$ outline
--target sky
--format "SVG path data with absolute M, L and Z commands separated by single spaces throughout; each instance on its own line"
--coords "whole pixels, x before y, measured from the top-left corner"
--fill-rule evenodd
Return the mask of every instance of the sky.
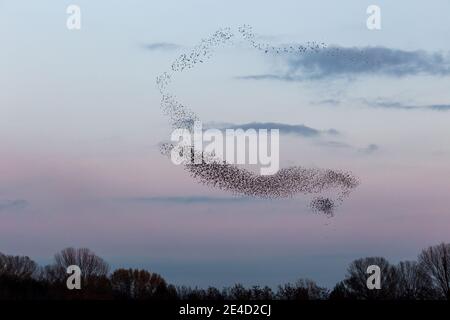
M 115 267 L 142 267 L 162 274 L 170 283 L 202 286 L 241 283 L 273 286 L 303 277 L 315 280 L 328 288 L 344 277 L 346 268 L 353 259 L 368 256 L 384 256 L 394 263 L 415 258 L 422 248 L 442 242 L 450 242 L 450 178 L 450 57 L 448 1 L 270 1 L 49 1 L 0 0 L 0 253 L 26 255 L 43 264 L 51 262 L 53 254 L 66 247 L 89 247 Z M 271 123 L 297 128 L 280 136 L 281 167 L 296 165 L 352 171 L 362 181 L 330 219 L 308 209 L 308 197 L 298 195 L 291 199 L 265 200 L 240 197 L 196 183 L 183 168 L 174 165 L 160 153 L 159 144 L 169 139 L 171 128 L 161 109 L 155 78 L 169 69 L 173 61 L 219 29 L 227 26 L 235 30 L 244 24 L 251 25 L 259 42 L 277 45 L 301 44 L 310 41 L 327 44 L 327 48 L 318 54 L 290 55 L 263 54 L 238 39 L 216 50 L 211 60 L 177 76 L 172 87 L 177 96 L 206 122 L 234 124 Z M 68 30 L 66 7 L 74 3 L 81 8 L 81 30 Z M 368 30 L 366 8 L 373 3 L 381 8 L 381 30 Z M 329 54 L 332 48 L 340 48 L 337 56 Z

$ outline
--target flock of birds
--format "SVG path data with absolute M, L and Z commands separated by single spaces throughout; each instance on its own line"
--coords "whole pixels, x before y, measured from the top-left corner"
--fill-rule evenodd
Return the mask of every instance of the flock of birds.
M 194 154 L 191 146 L 192 157 L 208 158 L 208 161 L 185 162 L 184 166 L 194 179 L 208 186 L 231 192 L 237 195 L 271 199 L 288 198 L 300 193 L 306 195 L 316 195 L 310 203 L 311 210 L 329 216 L 333 216 L 335 208 L 342 202 L 359 183 L 358 179 L 349 172 L 338 171 L 329 169 L 305 168 L 297 166 L 280 169 L 276 174 L 268 176 L 259 175 L 250 171 L 222 161 L 215 160 L 212 154 Z M 179 56 L 173 63 L 170 71 L 158 76 L 156 82 L 162 96 L 161 105 L 163 112 L 168 117 L 173 128 L 181 128 L 193 130 L 194 122 L 199 120 L 198 116 L 190 109 L 177 100 L 176 96 L 167 90 L 175 73 L 193 68 L 196 64 L 204 62 L 211 58 L 215 49 L 226 43 L 235 36 L 229 27 L 217 31 L 210 37 L 202 40 L 200 44 L 193 48 L 190 53 Z M 238 28 L 238 32 L 252 47 L 267 53 L 294 53 L 317 52 L 327 47 L 322 43 L 309 42 L 304 45 L 281 47 L 276 47 L 257 42 L 255 35 L 250 26 L 246 25 Z M 164 154 L 169 155 L 175 146 L 171 144 L 163 144 L 160 151 Z M 335 190 L 335 197 L 326 197 L 322 194 Z
M 313 41 L 309 41 L 302 45 L 302 44 L 283 46 L 272 46 L 266 43 L 262 43 L 258 41 L 256 36 L 253 32 L 252 27 L 248 25 L 243 25 L 238 28 L 239 33 L 242 35 L 243 39 L 247 41 L 254 48 L 267 54 L 270 53 L 274 54 L 289 53 L 297 53 L 318 52 L 328 47 L 324 42 L 320 43 Z

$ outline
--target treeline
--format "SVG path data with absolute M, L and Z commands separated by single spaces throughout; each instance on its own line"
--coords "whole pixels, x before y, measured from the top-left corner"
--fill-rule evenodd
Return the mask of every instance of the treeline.
M 275 290 L 269 287 L 254 286 L 249 288 L 239 284 L 221 289 L 210 287 L 205 289 L 170 285 L 157 273 L 136 269 L 118 269 L 111 272 L 108 264 L 100 257 L 85 247 L 80 249 L 68 248 L 56 254 L 52 264 L 42 267 L 27 257 L 0 254 L 0 299 L 33 299 L 41 300 L 64 299 L 76 299 L 171 300 L 309 300 L 353 300 L 357 299 L 374 300 L 450 300 L 450 244 L 442 244 L 423 249 L 416 261 L 405 261 L 393 266 L 383 257 L 371 257 L 354 260 L 349 266 L 345 278 L 331 290 L 321 287 L 311 280 L 304 279 L 278 286 Z M 68 276 L 67 267 L 71 265 L 78 265 L 81 270 L 82 290 L 68 290 L 66 283 Z M 369 265 L 377 265 L 381 271 L 381 289 L 368 290 L 367 280 L 370 275 L 366 272 Z

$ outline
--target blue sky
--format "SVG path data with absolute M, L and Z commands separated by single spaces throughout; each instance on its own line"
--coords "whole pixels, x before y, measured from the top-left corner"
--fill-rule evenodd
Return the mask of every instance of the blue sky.
M 422 247 L 449 240 L 449 142 L 450 98 L 448 1 L 312 1 L 221 1 L 14 1 L 0 1 L 0 88 L 0 252 L 28 255 L 44 264 L 58 250 L 68 246 L 88 246 L 116 266 L 145 267 L 158 272 L 177 284 L 226 285 L 237 281 L 272 285 L 308 276 L 329 287 L 344 276 L 346 264 L 361 256 L 382 255 L 394 261 L 413 259 Z M 310 136 L 290 134 L 281 136 L 281 166 L 296 165 L 351 170 L 363 181 L 332 219 L 314 215 L 307 207 L 308 200 L 300 196 L 289 201 L 235 201 L 232 195 L 197 184 L 182 168 L 175 167 L 159 153 L 157 144 L 169 138 L 170 126 L 161 112 L 155 80 L 178 56 L 221 27 L 236 28 L 244 23 L 252 26 L 260 41 L 279 45 L 315 41 L 340 48 L 341 55 L 357 60 L 335 60 L 325 55 L 263 55 L 238 40 L 217 50 L 210 61 L 176 77 L 172 90 L 206 122 L 244 123 L 274 123 L 311 128 L 321 134 Z M 372 3 L 381 6 L 382 30 L 370 32 L 366 27 L 366 7 Z M 78 31 L 66 30 L 66 8 L 70 3 L 81 6 L 82 28 Z M 368 66 L 353 53 L 362 51 L 381 63 Z M 339 134 L 326 134 L 330 129 Z

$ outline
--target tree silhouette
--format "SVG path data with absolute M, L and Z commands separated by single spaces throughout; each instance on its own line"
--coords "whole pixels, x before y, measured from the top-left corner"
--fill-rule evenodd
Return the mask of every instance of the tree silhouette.
M 350 297 L 367 300 L 391 299 L 395 299 L 397 296 L 397 276 L 395 268 L 384 258 L 380 257 L 368 257 L 355 260 L 350 265 L 347 270 L 347 275 L 344 283 Z M 381 275 L 381 289 L 372 289 L 372 290 L 367 287 L 367 280 L 370 274 L 367 274 L 367 268 L 371 265 L 376 265 L 380 267 Z
M 238 283 L 231 287 L 226 290 L 225 290 L 227 294 L 227 299 L 234 300 L 250 300 L 252 295 L 251 290 L 246 289 L 242 284 Z
M 204 300 L 208 300 L 217 301 L 224 300 L 225 297 L 221 291 L 214 287 L 208 287 L 205 292 Z
M 5 255 L 0 252 L 0 275 L 14 276 L 22 279 L 26 278 L 30 278 L 36 274 L 38 270 L 38 265 L 32 260 L 28 257 L 24 256 L 17 256 Z
M 262 287 L 258 286 L 254 286 L 250 289 L 251 295 L 251 300 L 269 300 L 273 299 L 273 295 L 272 289 L 267 286 Z
M 396 267 L 398 298 L 401 299 L 411 300 L 412 299 L 420 300 L 425 299 L 431 299 L 435 297 L 435 292 L 431 278 L 420 264 L 415 261 L 404 261 L 399 263 Z
M 141 299 L 162 298 L 167 294 L 168 289 L 166 281 L 158 274 L 144 270 L 132 269 L 118 269 L 110 276 L 113 291 L 116 296 L 120 298 L 132 299 L 143 300 Z
M 187 286 L 180 286 L 176 287 L 177 297 L 182 300 L 209 300 L 208 297 L 207 293 L 204 289 L 200 289 L 196 287 L 192 288 Z M 217 294 L 217 293 L 214 289 L 214 293 Z M 219 291 L 218 289 L 215 290 Z
M 354 260 L 349 266 L 344 280 L 337 283 L 331 292 L 308 279 L 304 279 L 278 286 L 276 292 L 267 286 L 258 286 L 246 287 L 239 283 L 233 286 L 220 289 L 213 287 L 203 288 L 183 286 L 175 287 L 167 283 L 159 274 L 139 269 L 118 269 L 109 275 L 109 266 L 104 260 L 87 248 L 76 249 L 66 248 L 55 255 L 53 264 L 40 268 L 30 257 L 0 254 L 0 299 L 124 299 L 133 300 L 164 299 L 197 300 L 238 300 L 242 301 L 257 300 L 321 300 L 325 299 L 336 300 L 362 299 L 367 300 L 411 300 L 450 299 L 450 244 L 444 243 L 424 249 L 420 254 L 417 261 L 404 261 L 392 266 L 384 257 L 371 257 Z M 66 285 L 67 269 L 70 265 L 78 265 L 82 272 L 82 290 L 68 290 Z M 367 282 L 369 275 L 366 268 L 372 264 L 381 268 L 381 289 L 368 289 Z
M 59 298 L 76 299 L 107 299 L 111 297 L 111 288 L 108 276 L 109 266 L 103 259 L 87 248 L 66 248 L 54 255 L 54 263 L 43 268 L 43 279 L 51 284 L 51 295 Z M 67 290 L 66 281 L 68 275 L 67 268 L 72 265 L 77 265 L 81 270 L 82 290 Z
M 315 282 L 309 279 L 299 279 L 293 284 L 289 283 L 278 287 L 278 291 L 277 296 L 280 300 L 317 300 L 326 299 L 328 293 L 326 289 L 318 286 Z
M 87 279 L 95 277 L 103 277 L 108 275 L 109 270 L 109 266 L 103 259 L 87 248 L 81 248 L 77 249 L 73 248 L 67 248 L 54 255 L 53 276 L 60 279 L 63 278 L 65 279 L 67 275 L 66 271 L 69 266 L 74 265 L 78 266 L 81 270 L 83 279 Z
M 0 252 L 0 299 L 42 299 L 46 298 L 49 291 L 46 283 L 37 279 L 39 269 L 37 264 L 28 257 L 5 255 Z
M 333 289 L 330 293 L 328 298 L 331 300 L 345 300 L 354 298 L 351 294 L 349 290 L 347 288 L 344 282 L 345 281 L 340 281 L 335 285 Z
M 450 244 L 441 243 L 441 244 L 435 246 L 431 246 L 423 250 L 419 256 L 419 262 L 420 264 L 432 280 L 433 283 L 440 292 L 441 293 L 441 297 L 450 300 Z
M 274 295 L 271 288 L 267 286 L 263 287 L 257 286 L 253 286 L 247 289 L 242 284 L 238 283 L 231 287 L 224 288 L 222 292 L 222 297 L 228 300 L 269 300 L 273 299 Z M 208 290 L 210 293 L 213 289 L 210 287 Z

